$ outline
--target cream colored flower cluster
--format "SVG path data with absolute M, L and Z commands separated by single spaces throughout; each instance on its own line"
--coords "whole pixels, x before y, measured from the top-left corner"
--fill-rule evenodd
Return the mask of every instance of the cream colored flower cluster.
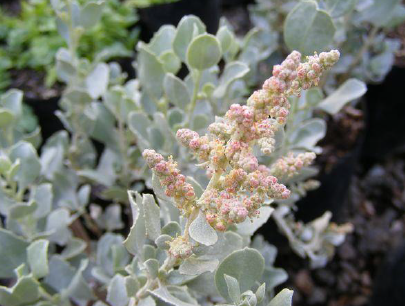
M 316 157 L 315 153 L 311 152 L 301 153 L 295 156 L 291 152 L 286 156 L 282 157 L 275 162 L 271 167 L 270 171 L 272 175 L 279 177 L 286 177 L 290 178 L 299 173 L 302 168 L 309 166 Z
M 335 51 L 307 57 L 307 62 L 301 63 L 301 54 L 294 50 L 282 64 L 274 67 L 273 76 L 266 81 L 261 90 L 255 92 L 248 100 L 246 105 L 233 104 L 223 118 L 217 118 L 216 122 L 209 126 L 209 134 L 201 136 L 194 131 L 187 129 L 179 129 L 176 135 L 180 143 L 191 151 L 211 178 L 209 185 L 200 198 L 196 199 L 193 188 L 179 172 L 172 160 L 164 161 L 163 157 L 150 150 L 145 150 L 144 155 L 148 164 L 159 178 L 163 186 L 166 186 L 166 195 L 174 197 L 177 206 L 185 213 L 189 215 L 193 207 L 201 209 L 204 213 L 209 224 L 219 231 L 225 231 L 229 225 L 242 222 L 248 217 L 256 217 L 259 213 L 259 209 L 266 200 L 279 199 L 287 199 L 291 193 L 284 185 L 279 183 L 277 177 L 292 176 L 303 167 L 308 165 L 315 157 L 315 153 L 302 153 L 297 156 L 289 155 L 280 159 L 270 168 L 260 164 L 253 151 L 254 145 L 259 145 L 263 153 L 270 154 L 275 144 L 274 133 L 285 124 L 290 106 L 287 97 L 293 94 L 299 95 L 302 88 L 307 89 L 318 84 L 322 73 L 333 65 L 339 58 L 339 52 Z

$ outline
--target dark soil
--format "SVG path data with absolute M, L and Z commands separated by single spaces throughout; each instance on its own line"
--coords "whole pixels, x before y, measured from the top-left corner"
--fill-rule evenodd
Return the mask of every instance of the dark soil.
M 344 207 L 340 222 L 351 222 L 354 226 L 354 232 L 348 236 L 344 244 L 337 249 L 337 254 L 325 268 L 314 270 L 309 269 L 307 260 L 302 259 L 293 254 L 287 244 L 280 245 L 276 265 L 286 269 L 290 277 L 286 284 L 281 285 L 294 289 L 294 306 L 316 305 L 339 306 L 366 306 L 372 294 L 374 279 L 381 269 L 387 254 L 391 254 L 403 240 L 405 236 L 405 154 L 390 160 L 385 163 L 374 165 L 364 177 L 356 175 L 352 181 L 348 204 Z M 388 303 L 375 305 L 387 306 L 396 305 Z
M 42 72 L 29 69 L 23 69 L 21 70 L 11 70 L 10 74 L 12 82 L 9 88 L 16 88 L 22 90 L 24 93 L 24 97 L 35 100 L 46 100 L 52 98 L 61 96 L 64 87 L 61 83 L 56 83 L 50 88 L 45 85 L 45 72 Z
M 333 116 L 328 116 L 327 120 L 328 124 L 327 132 L 324 138 L 319 142 L 319 146 L 321 146 L 323 151 L 321 155 L 317 157 L 316 162 L 317 165 L 323 172 L 328 173 L 339 160 L 354 150 L 361 140 L 362 134 L 364 127 L 363 112 L 357 108 L 348 105 L 342 109 L 339 113 Z

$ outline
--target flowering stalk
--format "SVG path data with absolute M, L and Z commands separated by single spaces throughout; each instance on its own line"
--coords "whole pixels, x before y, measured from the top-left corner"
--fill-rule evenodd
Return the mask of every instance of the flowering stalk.
M 288 199 L 290 192 L 285 185 L 278 183 L 278 178 L 293 176 L 303 167 L 309 165 L 315 157 L 315 153 L 303 153 L 296 156 L 290 154 L 286 157 L 282 157 L 270 168 L 260 165 L 253 152 L 254 145 L 258 145 L 263 153 L 269 155 L 274 151 L 274 133 L 285 125 L 290 106 L 287 98 L 291 95 L 300 95 L 301 89 L 308 89 L 317 85 L 323 72 L 334 64 L 339 59 L 339 52 L 335 50 L 329 52 L 307 57 L 307 61 L 301 64 L 301 54 L 294 50 L 281 65 L 276 65 L 273 70 L 273 76 L 266 81 L 261 89 L 253 93 L 245 105 L 233 104 L 223 118 L 219 118 L 209 126 L 207 135 L 201 136 L 196 132 L 188 129 L 179 129 L 176 136 L 181 144 L 190 150 L 211 179 L 204 193 L 197 199 L 192 185 L 187 183 L 171 157 L 166 162 L 163 156 L 152 150 L 144 150 L 143 155 L 148 165 L 158 177 L 168 196 L 173 197 L 176 205 L 187 218 L 197 208 L 203 212 L 209 224 L 218 231 L 224 231 L 232 224 L 240 223 L 248 218 L 255 218 L 259 213 L 259 209 L 267 200 Z M 184 246 L 188 241 L 179 237 L 177 243 L 188 252 Z

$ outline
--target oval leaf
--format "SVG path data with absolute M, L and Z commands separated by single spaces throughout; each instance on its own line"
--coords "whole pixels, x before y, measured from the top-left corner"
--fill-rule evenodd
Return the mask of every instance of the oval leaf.
M 185 83 L 180 79 L 174 75 L 170 73 L 165 75 L 164 82 L 164 89 L 169 101 L 181 109 L 185 109 L 188 104 L 190 103 L 191 99 L 190 94 Z
M 37 278 L 41 278 L 45 276 L 49 273 L 48 260 L 47 255 L 48 251 L 49 241 L 47 240 L 37 240 L 30 245 L 27 249 L 27 256 L 30 267 L 34 277 Z
M 205 32 L 205 26 L 198 17 L 192 16 L 186 16 L 181 19 L 178 25 L 176 33 L 173 42 L 173 49 L 176 54 L 181 60 L 185 62 L 187 50 L 191 40 L 193 39 L 193 35 L 195 28 L 197 34 L 201 34 L 201 33 Z
M 191 224 L 189 229 L 189 233 L 191 237 L 192 238 L 196 241 L 205 245 L 209 246 L 214 244 L 217 242 L 218 238 L 216 231 L 210 226 L 206 220 L 205 216 L 200 210 L 199 213 L 197 217 Z
M 209 68 L 215 65 L 220 61 L 222 54 L 220 44 L 218 40 L 215 36 L 208 34 L 200 35 L 193 39 L 187 51 L 187 61 L 190 66 L 201 71 Z
M 264 258 L 257 250 L 249 248 L 244 248 L 244 249 L 233 252 L 222 261 L 215 274 L 215 284 L 220 294 L 229 301 L 231 301 L 228 293 L 228 289 L 225 278 L 225 274 L 233 277 L 239 281 L 241 293 L 251 289 L 255 282 L 261 278 L 264 268 Z
M 367 90 L 367 87 L 365 83 L 357 79 L 349 79 L 344 83 L 335 91 L 320 103 L 317 107 L 321 109 L 332 115 L 340 111 L 341 108 L 348 103 L 364 95 Z
M 8 110 L 4 109 L 0 109 L 0 129 L 4 128 L 8 126 L 13 123 L 14 119 L 14 116 L 12 112 Z
M 331 18 L 327 12 L 318 9 L 316 1 L 303 1 L 298 3 L 292 11 L 287 16 L 284 26 L 284 41 L 291 50 L 295 49 L 307 55 L 315 52 L 320 52 L 325 49 L 328 45 L 332 43 L 335 32 L 335 27 Z
M 354 9 L 357 2 L 356 0 L 326 0 L 326 6 L 328 11 L 333 18 L 339 17 L 344 15 L 348 13 Z

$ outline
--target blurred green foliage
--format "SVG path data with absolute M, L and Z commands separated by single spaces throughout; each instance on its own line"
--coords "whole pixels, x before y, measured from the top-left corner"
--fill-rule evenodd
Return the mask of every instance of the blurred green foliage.
M 58 33 L 53 11 L 48 0 L 30 0 L 21 2 L 21 13 L 17 16 L 13 16 L 0 7 L 0 91 L 5 89 L 10 84 L 9 69 L 32 69 L 46 72 L 46 86 L 52 86 L 56 80 L 56 73 L 54 67 L 55 55 L 58 49 L 66 44 L 63 39 Z M 80 47 L 78 51 L 81 57 L 91 59 L 107 48 L 118 58 L 130 56 L 134 49 L 137 39 L 139 30 L 133 27 L 138 19 L 136 11 L 136 4 L 131 1 L 107 0 L 101 20 L 95 27 L 83 34 Z M 85 0 L 80 0 L 79 3 L 85 3 Z

